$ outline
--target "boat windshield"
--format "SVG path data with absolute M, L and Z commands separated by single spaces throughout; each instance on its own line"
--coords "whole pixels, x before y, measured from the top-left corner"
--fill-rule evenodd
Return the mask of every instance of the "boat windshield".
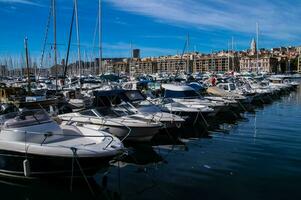
M 140 101 L 145 100 L 145 99 L 141 93 L 137 91 L 128 91 L 126 92 L 125 93 L 126 97 L 131 101 Z
M 184 98 L 199 97 L 199 95 L 193 90 L 177 91 L 166 90 L 165 93 L 165 98 Z
M 38 125 L 40 124 L 52 122 L 52 121 L 46 112 L 42 110 L 26 110 L 26 111 L 10 113 L 5 115 L 2 115 L 0 119 L 1 119 L 1 124 L 2 124 L 4 128 L 18 128 L 22 127 Z
M 132 115 L 136 113 L 131 110 L 135 109 L 131 104 L 127 103 L 123 103 L 117 106 L 111 108 L 115 110 L 114 111 L 119 113 L 120 115 L 124 116 L 128 115 Z
M 119 105 L 119 106 L 107 108 L 96 108 L 95 110 L 100 116 L 105 117 L 116 118 L 126 116 L 132 114 L 133 114 L 129 109 L 127 106 L 123 105 Z
M 170 106 L 173 107 L 186 108 L 187 108 L 185 105 L 177 102 L 170 103 Z
M 234 84 L 229 84 L 231 92 L 232 91 L 236 89 L 236 88 Z

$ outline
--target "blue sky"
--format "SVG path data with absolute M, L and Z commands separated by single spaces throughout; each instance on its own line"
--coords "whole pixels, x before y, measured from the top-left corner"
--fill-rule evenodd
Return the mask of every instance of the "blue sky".
M 140 48 L 143 56 L 153 56 L 175 54 L 182 51 L 187 33 L 190 34 L 191 49 L 203 52 L 211 52 L 211 50 L 218 50 L 227 49 L 229 41 L 234 37 L 235 49 L 247 49 L 251 40 L 256 34 L 256 22 L 260 23 L 260 47 L 270 48 L 280 46 L 301 45 L 301 28 L 300 24 L 301 18 L 301 0 L 295 0 L 218 0 L 103 0 L 103 45 L 105 57 L 124 57 L 130 55 L 130 40 L 135 48 Z M 23 40 L 26 35 L 29 39 L 30 53 L 36 57 L 40 56 L 45 32 L 50 0 L 0 0 L 0 55 L 5 56 L 19 57 L 23 52 Z M 93 41 L 97 15 L 98 0 L 79 0 L 79 17 L 82 54 L 86 53 L 86 57 L 91 57 L 93 53 Z M 67 46 L 69 28 L 72 10 L 72 0 L 57 0 L 57 9 L 59 57 L 64 57 Z M 52 34 L 52 28 L 51 27 L 46 52 L 51 52 Z M 76 58 L 76 48 L 73 44 L 71 58 Z M 77 42 L 74 36 L 72 44 Z

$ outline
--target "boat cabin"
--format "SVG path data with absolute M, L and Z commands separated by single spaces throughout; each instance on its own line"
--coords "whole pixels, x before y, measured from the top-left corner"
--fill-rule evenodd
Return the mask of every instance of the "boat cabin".
M 231 83 L 219 83 L 217 86 L 218 88 L 226 91 L 229 92 L 236 90 L 236 88 L 235 84 Z
M 288 79 L 275 78 L 271 78 L 269 79 L 270 83 L 275 84 L 289 84 L 290 82 L 290 80 Z

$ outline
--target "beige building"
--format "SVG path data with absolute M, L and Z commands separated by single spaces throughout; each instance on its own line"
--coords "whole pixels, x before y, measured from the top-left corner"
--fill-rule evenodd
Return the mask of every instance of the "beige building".
M 210 71 L 221 72 L 225 72 L 233 70 L 239 71 L 239 61 L 237 57 L 220 56 L 214 55 L 216 56 L 199 56 L 185 57 L 181 59 L 180 57 L 162 57 L 157 59 L 133 60 L 130 65 L 130 62 L 116 62 L 112 63 L 112 71 L 116 73 L 125 72 L 135 76 L 141 74 L 166 73 L 170 74 L 174 74 L 178 72 L 186 72 L 190 73 L 195 72 L 205 72 Z
M 155 73 L 156 68 L 157 64 L 156 62 L 149 60 L 142 60 L 138 61 L 133 63 L 133 64 L 135 67 L 135 75 L 144 74 L 150 74 Z
M 112 65 L 112 70 L 113 72 L 118 74 L 123 73 L 129 73 L 129 63 L 127 62 L 113 62 Z
M 205 56 L 207 57 L 200 57 L 196 59 L 193 63 L 193 72 L 201 72 L 201 73 L 210 71 L 221 72 L 227 72 L 233 70 L 238 70 L 239 63 L 237 58 L 236 57 L 220 56 L 213 56 L 215 57 L 209 56 Z
M 190 60 L 188 63 L 187 60 L 186 60 L 179 58 L 163 58 L 159 59 L 158 58 L 157 63 L 156 70 L 154 70 L 158 73 L 173 73 L 173 74 L 177 72 L 187 72 L 189 66 Z
M 263 72 L 277 72 L 278 64 L 278 59 L 270 56 L 266 56 L 260 57 L 257 61 L 257 57 L 255 56 L 249 56 L 247 57 L 242 57 L 240 60 L 240 71 L 243 72 L 258 72 L 256 71 Z
M 155 73 L 156 69 L 156 62 L 149 60 L 135 60 L 131 61 L 127 60 L 129 61 L 114 62 L 110 64 L 111 71 L 118 74 L 123 73 L 131 74 L 132 76 L 136 76 L 140 74 L 150 74 Z

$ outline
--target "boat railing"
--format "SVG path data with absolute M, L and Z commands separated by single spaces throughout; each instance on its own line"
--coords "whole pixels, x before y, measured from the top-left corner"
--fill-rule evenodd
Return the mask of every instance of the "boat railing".
M 127 136 L 126 134 L 121 140 L 122 143 L 128 136 L 129 136 L 132 131 L 131 128 L 122 123 L 115 121 L 108 119 L 110 118 L 101 117 L 96 111 L 92 109 L 91 111 L 95 114 L 97 118 L 102 120 L 104 121 L 104 125 L 108 120 L 108 122 L 112 122 L 118 124 L 127 128 L 128 130 Z
M 71 137 L 88 138 L 102 138 L 106 139 L 109 138 L 110 140 L 110 142 L 102 149 L 105 150 L 112 144 L 114 140 L 113 136 L 109 135 L 89 135 L 71 134 L 62 134 L 54 133 L 50 131 L 51 132 L 46 132 L 43 134 L 44 138 L 42 142 L 41 141 L 40 146 L 43 146 L 47 140 L 49 138 L 53 136 L 58 136 Z M 17 133 L 23 133 L 25 136 L 24 142 L 27 143 L 28 135 L 41 135 L 41 133 L 39 132 L 30 131 L 14 130 L 9 130 Z M 58 146 L 50 146 L 53 147 L 72 148 L 74 147 L 68 147 L 60 145 L 56 145 Z M 86 128 L 92 130 L 96 131 L 94 129 L 88 128 Z M 29 145 L 26 147 L 28 151 Z M 10 129 L 3 129 L 1 130 L 8 130 Z M 74 126 L 74 127 L 78 128 L 75 126 Z M 47 146 L 49 146 L 48 144 Z
M 152 117 L 149 119 L 147 123 L 149 124 L 153 122 L 154 120 L 155 122 L 154 118 L 155 120 L 155 114 L 151 114 Z M 137 110 L 137 108 L 129 102 L 126 102 L 126 104 L 130 106 L 132 109 Z M 147 100 L 145 100 L 151 103 L 152 105 L 152 102 L 151 102 Z M 162 117 L 160 117 L 159 120 L 160 121 Z M 138 113 L 140 113 L 139 110 Z

